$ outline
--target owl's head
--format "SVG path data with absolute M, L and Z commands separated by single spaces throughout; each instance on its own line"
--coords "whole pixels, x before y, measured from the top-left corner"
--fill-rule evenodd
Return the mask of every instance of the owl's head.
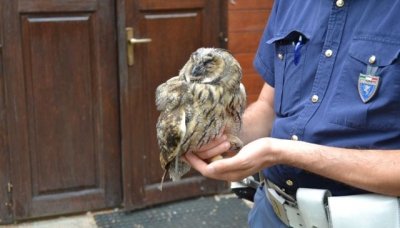
M 181 71 L 180 74 L 187 82 L 191 82 L 213 84 L 218 84 L 221 80 L 228 79 L 227 77 L 239 77 L 238 80 L 241 80 L 241 69 L 238 63 L 231 53 L 224 49 L 216 48 L 200 48 L 192 53 L 189 60 L 185 65 Z

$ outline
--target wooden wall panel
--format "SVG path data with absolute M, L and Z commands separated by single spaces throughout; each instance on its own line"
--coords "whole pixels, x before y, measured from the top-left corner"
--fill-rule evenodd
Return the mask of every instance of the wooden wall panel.
M 233 32 L 246 31 L 246 32 L 263 30 L 265 28 L 266 22 L 268 18 L 270 13 L 269 9 L 264 10 L 260 9 L 256 9 L 258 10 L 239 10 L 229 11 L 228 16 L 228 32 Z
M 256 71 L 253 66 L 253 60 L 255 53 L 255 52 L 253 53 L 240 53 L 234 54 L 236 59 L 238 60 L 242 68 L 243 75 L 246 75 L 252 73 L 256 73 Z
M 243 72 L 243 83 L 246 87 L 248 104 L 254 102 L 258 97 L 258 95 L 264 83 L 262 79 L 256 72 L 253 66 L 253 61 L 258 45 L 272 8 L 273 0 L 254 0 L 250 1 L 244 0 L 237 0 L 228 2 L 228 48 L 235 56 L 241 65 Z
M 229 36 L 229 40 L 231 48 L 230 51 L 234 53 L 254 53 L 257 51 L 258 45 L 262 35 L 262 32 L 257 31 L 255 32 L 248 32 L 244 31 L 246 32 L 231 32 Z
M 259 81 L 260 77 L 258 73 L 253 73 L 251 74 L 246 74 L 246 77 L 243 78 L 243 83 L 248 87 L 246 87 L 248 90 L 259 91 L 261 90 L 264 84 L 264 81 Z

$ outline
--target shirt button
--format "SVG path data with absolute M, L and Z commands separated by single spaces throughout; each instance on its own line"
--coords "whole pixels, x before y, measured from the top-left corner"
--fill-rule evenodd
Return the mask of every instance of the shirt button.
M 293 181 L 291 180 L 287 180 L 286 183 L 288 186 L 293 186 Z
M 278 54 L 278 58 L 281 60 L 283 60 L 284 57 L 283 54 Z
M 313 103 L 316 103 L 319 99 L 320 98 L 316 95 L 313 95 L 311 99 Z
M 376 57 L 377 56 L 373 55 L 369 58 L 369 63 L 371 64 L 375 63 L 376 59 Z
M 337 7 L 343 7 L 344 3 L 344 1 L 342 0 L 337 0 L 336 3 Z
M 326 49 L 325 56 L 329 58 L 330 57 L 331 57 L 333 53 L 332 50 L 328 49 L 327 51 Z
M 298 136 L 296 135 L 292 135 L 291 138 L 291 140 L 298 141 Z

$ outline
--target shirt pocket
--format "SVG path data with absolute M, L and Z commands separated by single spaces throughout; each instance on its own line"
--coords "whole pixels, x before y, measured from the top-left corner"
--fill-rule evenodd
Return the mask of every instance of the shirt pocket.
M 337 82 L 333 99 L 328 110 L 329 121 L 332 123 L 358 129 L 383 130 L 393 129 L 396 124 L 399 108 L 400 65 L 398 59 L 400 48 L 400 43 L 393 41 L 367 37 L 362 39 L 354 39 L 350 45 L 349 52 L 342 69 Z M 368 65 L 378 68 L 374 76 L 379 76 L 379 83 L 376 91 L 373 97 L 368 102 L 364 103 L 361 98 L 359 92 L 359 78 L 361 73 L 366 74 Z
M 310 36 L 296 30 L 292 30 L 277 36 L 267 41 L 267 44 L 275 45 L 276 55 L 274 62 L 274 75 L 275 79 L 274 90 L 274 110 L 278 116 L 283 117 L 291 116 L 298 111 L 301 97 L 301 85 L 307 50 L 307 46 Z M 302 45 L 299 52 L 297 54 L 299 59 L 297 64 L 295 64 L 295 46 L 300 36 L 302 36 Z

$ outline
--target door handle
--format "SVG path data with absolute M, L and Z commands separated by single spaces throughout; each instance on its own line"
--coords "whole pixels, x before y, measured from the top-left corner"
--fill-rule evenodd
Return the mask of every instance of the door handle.
M 129 41 L 130 44 L 143 43 L 148 43 L 152 41 L 151 39 L 147 38 L 139 39 L 133 38 L 132 37 Z
M 133 66 L 134 64 L 134 44 L 148 43 L 152 41 L 152 40 L 148 38 L 138 39 L 137 39 L 133 37 L 134 33 L 133 28 L 129 27 L 127 27 L 126 30 L 127 49 L 128 66 Z

